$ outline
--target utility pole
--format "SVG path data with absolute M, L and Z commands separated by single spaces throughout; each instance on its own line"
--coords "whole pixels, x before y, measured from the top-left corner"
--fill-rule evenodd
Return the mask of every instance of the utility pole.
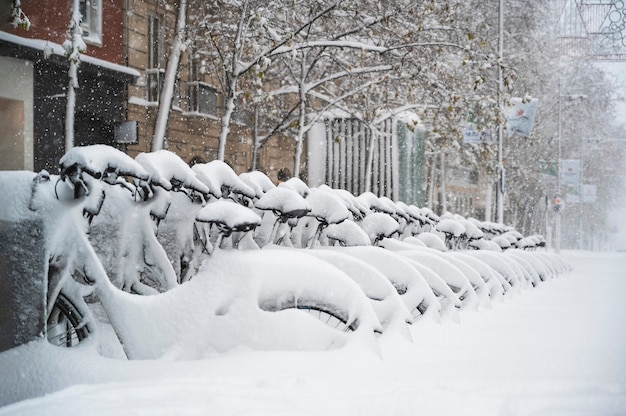
M 561 186 L 562 180 L 561 176 L 562 172 L 562 142 L 562 99 L 565 98 L 569 101 L 576 99 L 583 100 L 587 98 L 587 96 L 582 94 L 571 94 L 561 95 L 561 83 L 559 79 L 558 88 L 558 135 L 557 140 L 558 144 L 557 177 L 557 194 L 555 198 L 561 199 Z M 555 209 L 555 253 L 560 253 L 561 227 L 561 209 Z M 581 176 L 579 186 L 579 196 L 580 202 L 582 205 L 582 178 Z M 580 160 L 581 165 L 579 166 L 582 172 L 582 160 Z
M 557 141 L 558 145 L 557 164 L 557 194 L 555 198 L 560 198 L 561 188 L 561 144 L 562 124 L 561 83 L 559 79 L 558 86 L 558 132 Z M 560 209 L 556 209 L 555 216 L 555 253 L 560 253 L 561 222 L 561 213 Z

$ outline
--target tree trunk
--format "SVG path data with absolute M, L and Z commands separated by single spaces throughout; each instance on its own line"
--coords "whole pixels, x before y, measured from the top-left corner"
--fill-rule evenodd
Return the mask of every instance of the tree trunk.
M 76 93 L 75 89 L 78 88 L 77 69 L 78 64 L 74 61 L 70 61 L 70 67 L 68 73 L 69 80 L 68 84 L 68 88 L 66 96 L 66 106 L 65 129 L 65 152 L 67 152 L 74 147 L 74 127 L 75 113 Z
M 300 178 L 300 170 L 301 156 L 305 131 L 306 115 L 306 96 L 307 92 L 305 82 L 307 52 L 303 50 L 302 53 L 301 69 L 299 87 L 299 120 L 298 133 L 296 139 L 296 147 L 295 151 L 293 177 Z
M 227 139 L 230 129 L 230 122 L 235 106 L 234 102 L 236 97 L 234 96 L 237 86 L 237 81 L 234 74 L 230 84 L 231 91 L 227 99 L 226 105 L 224 113 L 221 118 L 221 128 L 219 138 L 218 160 L 224 161 L 225 157 L 226 145 Z
M 74 127 L 76 100 L 76 89 L 79 87 L 77 74 L 80 56 L 80 53 L 85 50 L 85 45 L 82 39 L 82 30 L 80 26 L 81 18 L 79 4 L 79 0 L 72 0 L 71 20 L 69 26 L 69 44 L 66 49 L 70 65 L 68 72 L 68 89 L 66 95 L 65 137 L 65 152 L 69 151 L 74 145 Z
M 230 131 L 230 122 L 235 106 L 235 100 L 237 96 L 237 88 L 238 80 L 241 75 L 242 71 L 240 64 L 241 57 L 244 46 L 242 40 L 247 10 L 249 2 L 246 0 L 242 6 L 242 10 L 237 33 L 234 43 L 234 49 L 232 58 L 231 75 L 228 84 L 228 89 L 225 93 L 227 99 L 224 113 L 221 118 L 221 129 L 219 137 L 218 159 L 223 162 L 225 158 L 226 144 L 228 135 Z
M 186 21 L 186 12 L 187 0 L 180 0 L 176 30 L 176 34 L 173 41 L 170 52 L 162 88 L 159 99 L 159 108 L 152 141 L 151 150 L 154 151 L 163 149 L 166 129 L 170 111 L 176 79 L 176 75 L 184 42 L 184 33 Z

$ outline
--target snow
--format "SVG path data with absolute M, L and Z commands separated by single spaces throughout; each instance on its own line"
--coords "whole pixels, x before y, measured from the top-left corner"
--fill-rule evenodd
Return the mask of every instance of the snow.
M 471 241 L 469 244 L 470 246 L 480 250 L 487 250 L 499 252 L 503 251 L 499 244 L 491 240 L 487 240 L 484 238 L 479 238 L 481 239 Z
M 310 191 L 309 187 L 300 179 L 296 177 L 292 177 L 278 185 L 280 187 L 286 187 L 291 189 L 299 193 L 303 198 L 307 197 Z
M 261 224 L 261 218 L 255 212 L 248 208 L 229 200 L 217 200 L 208 204 L 199 210 L 196 215 L 196 220 L 201 222 L 214 223 L 224 226 L 231 230 L 236 230 L 242 228 L 255 227 Z
M 261 196 L 255 204 L 255 208 L 262 210 L 271 210 L 278 216 L 286 215 L 284 216 L 289 217 L 295 216 L 300 217 L 310 210 L 307 201 L 295 191 L 286 187 L 277 187 L 270 189 Z
M 389 202 L 378 197 L 374 194 L 370 192 L 364 192 L 357 197 L 357 200 L 370 209 L 379 212 L 390 214 L 394 214 L 396 211 L 395 207 L 388 203 Z
M 134 96 L 130 96 L 128 100 L 129 104 L 147 107 L 158 107 L 158 102 L 156 101 L 148 101 L 147 99 L 139 97 Z
M 490 239 L 490 241 L 497 244 L 500 248 L 504 250 L 509 248 L 511 247 L 511 243 L 507 237 L 503 236 L 496 236 Z
M 424 243 L 429 247 L 441 251 L 447 251 L 445 244 L 438 234 L 430 232 L 426 232 L 416 235 L 415 238 L 416 238 Z
M 372 243 L 374 243 L 382 237 L 389 237 L 400 229 L 398 222 L 388 215 L 381 212 L 372 212 L 365 217 L 361 223 L 361 226 L 369 237 Z
M 135 159 L 140 165 L 149 172 L 152 178 L 157 177 L 162 177 L 167 183 L 174 182 L 189 189 L 194 190 L 206 195 L 210 193 L 210 189 L 200 181 L 196 177 L 193 171 L 179 156 L 172 152 L 167 150 L 159 150 L 152 152 L 138 154 Z
M 225 187 L 229 191 L 238 194 L 243 195 L 249 198 L 254 198 L 256 195 L 255 191 L 241 180 L 231 167 L 221 160 L 214 160 L 210 162 L 202 164 L 195 164 L 192 169 L 200 180 L 212 189 L 214 195 L 218 188 L 223 192 Z
M 362 228 L 352 221 L 344 221 L 338 224 L 331 224 L 324 230 L 325 236 L 331 240 L 339 241 L 343 246 L 367 246 L 372 244 L 369 237 Z
M 408 260 L 393 252 L 379 247 L 368 246 L 366 247 L 343 247 L 329 248 L 350 255 L 372 266 L 387 277 L 387 278 L 400 294 L 401 297 L 408 310 L 412 312 L 420 306 L 422 309 L 421 314 L 429 313 L 434 314 L 439 312 L 441 308 L 440 304 L 420 270 Z M 441 281 L 444 287 L 445 283 Z
M 408 244 L 415 246 L 422 247 L 427 247 L 427 246 L 424 242 L 417 238 L 412 236 L 410 236 L 403 239 L 402 242 Z
M 449 218 L 445 218 L 439 221 L 435 227 L 436 230 L 442 232 L 458 237 L 466 231 L 465 226 L 458 221 L 454 219 Z
M 275 186 L 271 180 L 263 173 L 259 171 L 252 171 L 250 172 L 245 172 L 240 174 L 239 177 L 243 182 L 252 188 L 255 192 L 258 199 L 266 192 L 274 188 Z
M 347 207 L 353 215 L 355 219 L 359 219 L 363 217 L 369 213 L 368 207 L 363 204 L 347 190 L 327 187 L 329 190 L 330 189 L 345 203 Z M 328 185 L 322 185 L 319 187 L 326 187 Z
M 320 188 L 312 188 L 306 198 L 310 209 L 310 212 L 306 215 L 313 217 L 319 221 L 326 224 L 335 224 L 340 223 L 345 220 L 352 217 L 348 209 L 343 201 L 331 191 Z
M 0 354 L 0 401 L 5 405 L 17 400 L 23 401 L 1 408 L 0 415 L 27 415 L 196 414 L 412 415 L 416 414 L 529 416 L 534 415 L 623 415 L 626 410 L 626 362 L 622 359 L 626 346 L 626 305 L 622 298 L 626 285 L 622 273 L 626 258 L 624 254 L 602 254 L 583 252 L 563 252 L 575 269 L 571 275 L 545 282 L 536 288 L 494 304 L 493 308 L 459 312 L 461 322 L 421 320 L 410 328 L 414 343 L 400 337 L 378 339 L 379 351 L 374 351 L 365 343 L 353 343 L 328 351 L 267 351 L 242 347 L 220 353 L 209 353 L 197 360 L 171 359 L 128 361 L 101 357 L 93 344 L 68 350 L 54 347 L 45 342 L 34 342 Z M 197 340 L 215 338 L 198 327 L 192 333 Z M 194 314 L 186 314 L 196 322 L 201 322 Z
M 472 288 L 471 284 L 461 269 L 451 262 L 441 257 L 441 252 L 431 249 L 422 249 L 417 248 L 410 250 L 397 250 L 398 253 L 411 259 L 424 266 L 429 268 L 442 278 L 459 298 L 461 300 L 463 308 L 477 308 L 480 300 L 477 295 L 476 291 Z
M 105 399 L 132 413 L 139 401 L 117 400 L 125 389 L 152 398 L 155 403 L 141 402 L 147 413 L 160 412 L 159 401 L 174 401 L 162 386 L 178 389 L 190 384 L 216 388 L 235 383 L 219 397 L 234 397 L 237 403 L 210 408 L 216 402 L 201 400 L 201 413 L 247 412 L 238 408 L 237 395 L 261 385 L 261 403 L 250 402 L 255 414 L 283 413 L 284 400 L 272 401 L 289 386 L 267 392 L 267 381 L 294 378 L 317 393 L 305 397 L 298 382 L 294 391 L 297 404 L 312 398 L 338 397 L 306 411 L 338 413 L 444 414 L 477 404 L 476 414 L 518 414 L 524 407 L 508 400 L 528 385 L 537 386 L 561 367 L 552 361 L 563 356 L 542 354 L 553 346 L 544 339 L 562 331 L 572 338 L 580 326 L 579 309 L 585 309 L 584 320 L 597 315 L 613 295 L 617 317 L 625 309 L 615 294 L 623 291 L 623 253 L 607 259 L 587 253 L 567 253 L 569 261 L 587 255 L 592 260 L 576 264 L 575 302 L 562 297 L 568 286 L 505 317 L 491 313 L 570 280 L 568 261 L 544 250 L 525 251 L 513 248 L 498 252 L 488 250 L 442 251 L 428 247 L 418 238 L 390 239 L 400 226 L 389 213 L 369 212 L 360 222 L 351 220 L 350 199 L 326 187 L 305 188 L 297 181 L 265 191 L 257 202 L 288 203 L 292 197 L 312 209 L 311 216 L 277 221 L 274 214 L 238 204 L 229 199 L 212 200 L 202 206 L 197 198 L 156 187 L 148 199 L 136 198 L 136 186 L 113 174 L 137 176 L 161 184 L 179 175 L 173 186 L 211 178 L 219 191 L 241 193 L 254 200 L 260 190 L 249 187 L 226 164 L 200 165 L 190 170 L 168 151 L 131 159 L 116 150 L 96 146 L 73 149 L 62 158 L 62 166 L 84 166 L 96 179 L 70 171 L 75 183 L 82 183 L 90 193 L 75 200 L 71 183 L 45 173 L 2 173 L 0 187 L 9 202 L 0 207 L 0 220 L 21 225 L 36 218 L 42 225 L 38 241 L 50 262 L 48 296 L 53 300 L 62 288 L 65 296 L 89 296 L 90 308 L 78 302 L 91 336 L 71 350 L 50 346 L 39 328 L 23 341 L 36 340 L 0 353 L 0 404 L 0 414 L 55 412 L 54 396 L 66 401 L 74 390 L 88 395 L 92 404 Z M 565 300 L 568 306 L 556 328 L 524 335 L 537 345 L 533 351 L 518 335 L 544 325 L 550 314 L 537 316 L 528 328 L 529 315 Z M 574 347 L 598 339 L 598 323 L 590 324 L 567 344 Z M 273 229 L 267 245 L 260 251 L 249 230 L 260 224 Z M 446 213 L 440 223 L 452 235 L 465 219 Z M 387 198 L 374 199 L 392 209 L 406 227 L 406 209 Z M 592 289 L 605 274 L 614 281 L 610 293 L 596 294 Z M 336 239 L 344 244 L 366 238 L 381 246 L 332 247 L 329 242 Z M 34 257 L 9 247 L 22 247 L 17 238 L 3 244 L 10 257 L 19 254 L 28 260 Z M 608 388 L 624 400 L 623 377 Z M 538 378 L 529 377 L 527 366 L 541 360 Z M 515 371 L 522 375 L 509 389 L 500 390 Z M 558 386 L 566 389 L 574 371 L 559 377 Z M 215 223 L 224 233 L 214 236 L 204 222 Z M 328 385 L 344 386 L 344 396 L 333 395 Z M 88 232 L 85 212 L 98 212 Z M 532 236 L 520 239 L 535 247 L 543 237 Z M 463 331 L 467 323 L 478 323 L 475 336 Z M 293 358 L 291 367 L 280 367 L 284 356 Z M 69 409 L 69 414 L 92 413 L 79 407 Z M 157 375 L 169 381 L 152 389 Z M 585 394 L 598 392 L 597 384 L 583 388 Z M 186 397 L 190 406 L 207 396 Z M 497 406 L 487 409 L 480 407 L 496 398 Z M 616 264 L 598 275 L 606 261 Z M 31 320 L 12 314 L 13 322 Z M 569 396 L 581 399 L 579 388 Z M 144 279 L 153 279 L 158 285 L 144 284 Z M 614 340 L 617 329 L 606 333 Z M 240 373 L 242 378 L 223 379 Z M 350 396 L 350 403 L 337 401 Z M 532 405 L 528 414 L 538 414 Z M 91 391 L 89 383 L 101 387 Z M 17 260 L 8 258 L 10 268 Z M 20 282 L 13 273 L 11 282 Z
M 150 176 L 142 166 L 136 161 L 126 154 L 112 147 L 105 145 L 91 145 L 89 146 L 75 147 L 71 149 L 63 156 L 59 162 L 62 170 L 75 165 L 81 166 L 85 170 L 91 174 L 97 174 L 99 178 L 112 171 L 121 176 L 126 175 L 132 176 L 139 179 L 147 180 Z
M 62 45 L 46 40 L 25 38 L 0 31 L 0 40 L 5 41 L 24 46 L 42 51 L 46 54 L 53 54 L 61 56 L 67 55 Z M 80 61 L 111 70 L 116 72 L 120 72 L 137 77 L 141 76 L 140 72 L 134 69 L 107 61 L 86 55 L 81 55 Z
M 482 238 L 484 237 L 484 233 L 473 223 L 472 222 L 465 219 L 460 219 L 462 220 L 458 220 L 464 227 L 467 238 L 472 239 L 477 239 Z

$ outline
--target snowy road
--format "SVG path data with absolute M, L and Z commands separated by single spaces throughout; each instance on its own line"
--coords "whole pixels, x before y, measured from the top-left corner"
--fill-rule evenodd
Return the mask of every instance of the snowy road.
M 107 415 L 111 414 L 156 415 L 417 415 L 625 415 L 626 409 L 626 253 L 607 254 L 567 252 L 563 255 L 575 269 L 571 274 L 517 294 L 486 309 L 460 312 L 460 322 L 421 321 L 412 328 L 413 344 L 398 338 L 380 340 L 379 347 L 357 342 L 338 350 L 323 352 L 263 352 L 242 350 L 211 356 L 201 361 L 142 361 L 128 362 L 102 358 L 91 349 L 64 351 L 40 342 L 0 354 L 0 405 L 23 400 L 0 409 L 0 415 Z M 52 392 L 47 396 L 24 400 Z

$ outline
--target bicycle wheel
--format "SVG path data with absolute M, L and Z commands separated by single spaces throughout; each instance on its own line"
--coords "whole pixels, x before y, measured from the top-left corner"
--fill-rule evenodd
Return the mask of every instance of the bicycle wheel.
M 83 315 L 70 299 L 62 293 L 58 295 L 47 321 L 47 339 L 51 344 L 64 347 L 74 347 L 88 336 L 89 330 L 83 319 Z
M 344 332 L 353 332 L 358 326 L 358 322 L 354 321 L 349 324 L 347 314 L 321 302 L 317 302 L 314 300 L 307 300 L 299 299 L 296 301 L 293 297 L 285 301 L 279 302 L 273 302 L 265 301 L 259 305 L 262 310 L 270 312 L 277 312 L 288 309 L 296 309 L 308 314 L 334 329 Z

